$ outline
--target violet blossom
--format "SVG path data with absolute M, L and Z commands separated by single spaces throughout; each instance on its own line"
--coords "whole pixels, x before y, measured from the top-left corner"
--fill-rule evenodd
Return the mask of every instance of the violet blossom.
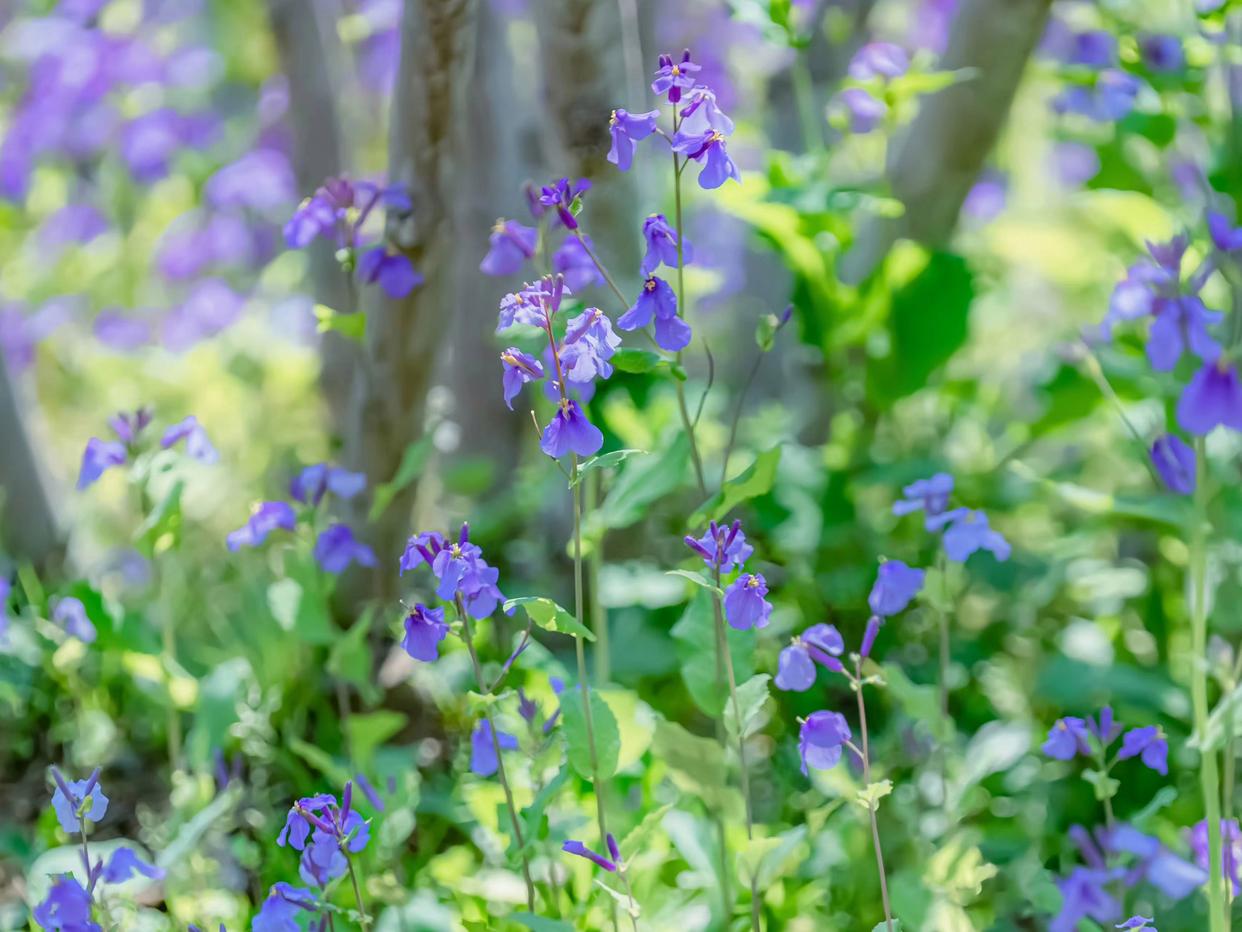
M 218 461 L 219 456 L 203 428 L 194 415 L 189 415 L 180 422 L 169 427 L 162 436 L 160 443 L 161 448 L 166 449 L 184 441 L 187 455 L 205 464 L 212 464 Z
M 514 347 L 509 347 L 500 354 L 503 370 L 502 384 L 505 404 L 513 411 L 512 401 L 520 392 L 523 385 L 544 378 L 544 366 L 534 357 Z
M 534 256 L 539 240 L 539 232 L 536 228 L 523 225 L 514 220 L 497 220 L 493 227 L 489 239 L 489 250 L 480 264 L 479 268 L 482 273 L 491 276 L 506 276 L 518 273 L 526 262 Z
M 378 283 L 388 297 L 395 300 L 404 297 L 424 281 L 422 275 L 415 270 L 409 258 L 401 252 L 390 252 L 386 246 L 380 245 L 372 248 L 362 254 L 358 261 L 358 277 L 364 282 L 370 284 Z
M 94 483 L 108 469 L 124 465 L 127 460 L 127 452 L 125 446 L 118 442 L 101 440 L 95 436 L 88 440 L 84 452 L 77 482 L 77 489 L 82 490 Z
M 701 70 L 701 66 L 691 61 L 690 51 L 685 49 L 681 61 L 675 62 L 669 54 L 659 55 L 659 67 L 654 76 L 651 86 L 652 91 L 657 95 L 667 95 L 668 102 L 675 104 L 681 100 L 683 93 L 692 89 L 697 82 L 694 76 Z
M 818 711 L 811 714 L 801 725 L 799 737 L 799 753 L 801 760 L 801 769 L 804 776 L 809 776 L 809 769 L 824 770 L 832 769 L 840 762 L 843 745 L 853 736 L 846 718 L 839 713 L 828 711 Z
M 444 610 L 440 608 L 430 608 L 418 602 L 408 613 L 404 622 L 405 634 L 400 644 L 411 658 L 425 662 L 433 662 L 439 658 L 439 644 L 447 635 L 449 627 L 444 621 Z
M 460 592 L 466 610 L 471 617 L 481 619 L 490 616 L 504 596 L 496 586 L 499 573 L 485 562 L 480 548 L 469 542 L 469 527 L 463 523 L 456 542 L 450 542 L 438 532 L 425 532 L 411 537 L 400 560 L 400 573 L 404 573 L 426 563 L 438 579 L 437 596 L 447 601 L 454 601 Z
M 613 837 L 610 833 L 607 838 L 611 859 L 605 857 L 586 846 L 583 842 L 575 840 L 568 840 L 563 843 L 562 850 L 566 852 L 588 860 L 608 872 L 614 872 L 618 871 L 619 850 Z
M 609 123 L 611 146 L 606 158 L 622 171 L 628 171 L 631 166 L 637 143 L 656 132 L 659 112 L 655 110 L 643 113 L 633 114 L 624 109 L 619 108 L 612 111 Z
M 489 777 L 496 773 L 499 768 L 499 761 L 492 738 L 492 728 L 488 719 L 482 718 L 476 725 L 471 736 L 471 755 L 470 770 L 479 777 Z M 516 750 L 519 746 L 516 736 L 497 730 L 496 738 L 501 750 Z
M 1192 494 L 1196 485 L 1196 458 L 1194 449 L 1174 434 L 1163 434 L 1154 441 L 1150 450 L 1151 461 L 1160 479 L 1169 490 L 1180 495 Z
M 747 543 L 745 533 L 741 530 L 741 520 L 735 520 L 731 525 L 725 526 L 711 520 L 705 534 L 698 539 L 687 535 L 684 539 L 685 544 L 702 556 L 707 567 L 713 571 L 718 570 L 723 573 L 736 569 L 740 569 L 753 552 L 753 547 Z
M 324 463 L 305 466 L 290 482 L 290 495 L 297 501 L 317 507 L 328 493 L 343 501 L 351 499 L 365 490 L 367 481 L 364 473 L 351 471 Z
M 687 159 L 697 161 L 701 167 L 698 179 L 700 187 L 706 190 L 716 189 L 730 178 L 740 183 L 741 179 L 740 173 L 728 153 L 724 135 L 716 131 L 709 131 L 705 133 L 695 134 L 679 132 L 672 141 L 673 151 L 681 154 Z
M 746 630 L 766 627 L 769 622 L 773 605 L 764 598 L 769 592 L 764 576 L 760 574 L 748 574 L 744 573 L 728 586 L 724 594 L 723 605 L 725 617 L 731 627 L 737 630 Z
M 947 473 L 939 472 L 926 479 L 919 480 L 903 488 L 903 499 L 893 502 L 892 513 L 897 516 L 903 516 L 919 511 L 924 512 L 924 521 L 925 529 L 930 532 L 938 532 L 951 517 L 947 510 L 950 496 L 954 488 L 954 478 Z
M 1011 553 L 1011 547 L 1005 538 L 998 532 L 990 528 L 986 514 L 981 510 L 958 509 L 942 538 L 946 555 L 954 562 L 963 563 L 974 553 L 980 550 L 988 550 L 999 561 L 1006 561 Z
M 844 640 L 834 625 L 819 623 L 808 628 L 801 634 L 793 637 L 790 644 L 780 652 L 775 685 L 781 690 L 804 692 L 814 684 L 817 672 L 815 664 L 819 663 L 835 672 L 843 672 L 843 666 L 837 658 L 844 652 Z
M 62 829 L 71 836 L 82 832 L 84 820 L 98 824 L 105 816 L 110 802 L 99 783 L 100 768 L 96 768 L 87 779 L 71 781 L 65 779 L 57 767 L 51 767 L 51 774 L 56 785 L 52 798 L 52 806 Z
M 63 874 L 54 878 L 45 899 L 33 909 L 33 918 L 41 928 L 47 930 L 64 930 L 68 932 L 103 932 L 102 926 L 92 920 L 92 903 L 90 895 L 72 875 Z
M 1242 432 L 1242 386 L 1239 382 L 1237 369 L 1222 356 L 1218 360 L 1205 362 L 1186 386 L 1178 402 L 1176 412 L 1179 425 L 1188 433 L 1199 436 L 1209 434 L 1216 426 L 1224 426 Z
M 540 447 L 547 456 L 558 459 L 571 452 L 583 457 L 594 455 L 603 445 L 603 433 L 588 420 L 576 401 L 567 398 L 560 401 L 556 412 L 542 433 Z
M 377 565 L 376 556 L 370 547 L 356 538 L 351 528 L 343 523 L 333 523 L 319 534 L 313 549 L 314 557 L 324 571 L 333 574 L 340 574 L 354 562 L 364 567 L 373 567 Z
M 643 276 L 651 276 L 661 263 L 671 268 L 677 268 L 679 264 L 678 248 L 679 232 L 669 224 L 664 214 L 650 214 L 644 221 L 642 230 L 646 249 L 640 268 Z M 692 262 L 693 250 L 689 242 L 682 240 L 681 245 L 682 259 L 687 263 Z
M 591 182 L 585 178 L 573 183 L 565 176 L 550 184 L 542 187 L 538 201 L 546 207 L 554 208 L 561 223 L 569 231 L 577 230 L 579 225 L 576 219 L 576 213 L 580 208 L 581 200 L 591 186 Z
M 868 597 L 868 603 L 873 613 L 880 616 L 888 617 L 903 611 L 922 588 L 925 577 L 925 570 L 911 568 L 900 560 L 888 560 L 880 564 L 876 580 Z
M 264 501 L 256 504 L 245 525 L 227 535 L 226 542 L 228 549 L 235 552 L 242 547 L 256 547 L 262 545 L 272 531 L 279 530 L 294 531 L 297 520 L 294 510 L 288 503 L 281 501 Z

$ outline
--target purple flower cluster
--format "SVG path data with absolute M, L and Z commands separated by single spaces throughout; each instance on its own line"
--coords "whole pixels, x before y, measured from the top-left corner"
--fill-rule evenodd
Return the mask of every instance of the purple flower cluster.
M 85 446 L 76 487 L 82 490 L 93 484 L 109 469 L 125 465 L 142 452 L 142 436 L 152 419 L 152 409 L 144 407 L 132 412 L 120 412 L 108 420 L 109 426 L 118 439 L 114 441 L 91 437 Z M 159 445 L 161 449 L 169 449 L 184 442 L 187 455 L 205 464 L 212 464 L 218 461 L 218 454 L 197 418 L 191 415 L 166 430 L 162 436 Z
M 701 537 L 685 536 L 684 543 L 702 557 L 717 580 L 724 573 L 743 569 L 745 562 L 753 554 L 753 547 L 747 543 L 739 521 L 735 520 L 731 526 L 724 527 L 713 521 Z M 723 605 L 725 617 L 731 627 L 740 630 L 767 627 L 773 606 L 767 601 L 768 587 L 763 574 L 742 572 L 732 581 L 724 592 Z
M 484 561 L 481 549 L 469 541 L 469 524 L 463 524 L 456 541 L 451 541 L 438 532 L 424 532 L 411 537 L 399 562 L 401 574 L 424 564 L 428 565 L 438 580 L 437 597 L 450 603 L 459 598 L 471 618 L 482 619 L 490 616 L 504 597 L 496 584 L 500 573 Z M 434 644 L 443 639 L 443 633 L 433 626 L 441 624 L 443 613 L 429 615 L 426 607 L 416 606 L 414 626 L 416 632 L 410 645 L 424 655 L 435 653 Z M 429 659 L 420 655 L 406 647 L 410 654 L 418 659 Z M 410 640 L 410 622 L 407 618 L 407 640 Z M 433 625 L 429 631 L 425 625 Z
M 379 285 L 391 299 L 405 297 L 424 280 L 415 269 L 409 257 L 381 242 L 358 254 L 364 244 L 363 227 L 377 206 L 400 212 L 410 212 L 412 205 L 408 193 L 402 185 L 381 186 L 367 181 L 352 181 L 345 176 L 328 178 L 316 192 L 301 203 L 284 227 L 285 244 L 294 249 L 303 249 L 321 237 L 334 241 L 343 264 L 351 271 L 356 267 L 359 278 L 365 283 Z
M 890 109 L 888 86 L 893 80 L 905 74 L 909 68 L 909 56 L 905 49 L 893 43 L 877 41 L 865 44 L 855 53 L 848 70 L 849 76 L 856 84 L 841 91 L 837 98 L 848 119 L 850 131 L 857 134 L 868 134 L 883 122 Z
M 288 845 L 301 852 L 300 875 L 307 884 L 323 888 L 348 871 L 348 856 L 363 851 L 370 838 L 370 825 L 353 806 L 353 783 L 346 782 L 339 805 L 332 794 L 319 794 L 297 800 L 290 809 L 276 842 L 281 847 Z
M 1114 721 L 1112 709 L 1106 706 L 1100 710 L 1097 718 L 1066 717 L 1058 720 L 1051 728 L 1042 749 L 1050 758 L 1066 761 L 1081 756 L 1094 760 L 1107 760 L 1108 748 L 1123 731 L 1123 726 Z M 1138 756 L 1144 765 L 1162 775 L 1167 775 L 1168 744 L 1163 732 L 1157 725 L 1132 728 L 1124 733 L 1121 746 L 1114 758 L 1114 763 Z
M 999 561 L 1006 561 L 1011 553 L 1011 546 L 1000 533 L 992 529 L 984 512 L 963 507 L 949 508 L 949 500 L 954 488 L 954 478 L 946 473 L 938 473 L 926 479 L 917 481 L 903 488 L 903 499 L 894 502 L 892 509 L 893 515 L 902 516 L 919 511 L 924 512 L 924 527 L 930 532 L 943 532 L 943 544 L 946 556 L 953 562 L 963 563 L 972 555 L 981 550 L 989 551 Z

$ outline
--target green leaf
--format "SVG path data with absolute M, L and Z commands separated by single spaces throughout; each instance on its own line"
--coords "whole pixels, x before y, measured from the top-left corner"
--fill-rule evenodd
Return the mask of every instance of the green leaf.
M 314 314 L 318 323 L 316 331 L 320 333 L 331 332 L 336 332 L 347 338 L 361 343 L 365 337 L 366 323 L 366 315 L 363 311 L 347 314 L 338 312 L 324 304 L 316 304 L 314 308 Z
M 894 788 L 891 780 L 887 779 L 871 783 L 857 792 L 855 800 L 861 807 L 874 811 L 878 810 L 880 800 L 890 794 Z
M 571 483 L 571 487 L 581 481 L 583 474 L 591 470 L 608 469 L 617 467 L 631 456 L 640 455 L 647 455 L 647 451 L 635 449 L 622 449 L 596 456 L 578 465 L 578 473 Z
M 169 546 L 174 546 L 180 541 L 181 517 L 181 501 L 185 483 L 181 480 L 176 480 L 153 509 L 136 532 L 135 538 L 147 555 L 152 555 L 162 539 L 167 536 L 171 539 Z
M 662 824 L 664 816 L 673 808 L 674 804 L 670 802 L 656 809 L 647 812 L 639 824 L 633 829 L 620 841 L 619 846 L 623 860 L 630 860 L 646 847 L 649 838 Z
M 737 706 L 733 705 L 731 700 L 729 714 L 726 718 L 726 727 L 731 737 L 735 740 L 738 736 L 738 724 L 740 715 L 742 737 L 747 737 L 753 733 L 761 712 L 769 697 L 768 683 L 772 678 L 767 674 L 757 674 L 737 687 Z
M 326 666 L 328 673 L 353 685 L 368 704 L 379 701 L 381 693 L 374 681 L 372 666 L 373 662 L 368 637 L 373 616 L 369 608 L 358 619 L 353 626 L 335 640 L 330 650 Z
M 510 915 L 510 919 L 533 932 L 574 932 L 574 926 L 570 923 L 562 920 L 552 919 L 528 913 L 516 913 Z
M 639 374 L 653 371 L 666 360 L 661 355 L 653 351 L 631 348 L 621 348 L 616 351 L 610 360 L 616 369 L 623 372 Z
M 563 766 L 554 779 L 539 792 L 530 805 L 521 810 L 520 816 L 525 844 L 523 849 L 517 848 L 516 837 L 511 837 L 507 855 L 511 865 L 516 867 L 524 853 L 533 853 L 538 841 L 547 837 L 545 814 L 547 806 L 560 792 L 570 777 L 571 772 L 568 766 Z
M 737 875 L 743 886 L 749 887 L 753 878 L 757 881 L 761 865 L 767 855 L 779 848 L 782 840 L 778 837 L 771 838 L 753 838 L 746 842 L 744 847 L 738 851 L 735 863 Z
M 576 620 L 568 611 L 550 599 L 539 597 L 519 597 L 507 600 L 504 604 L 504 609 L 507 613 L 516 607 L 522 607 L 532 622 L 539 627 L 545 630 L 581 637 L 591 641 L 595 640 L 593 633 Z
M 871 932 L 902 932 L 901 923 L 899 919 L 894 918 L 891 924 L 884 920 L 881 921 L 874 926 Z
M 368 713 L 350 715 L 345 719 L 343 724 L 353 758 L 361 769 L 370 770 L 376 749 L 388 739 L 399 732 L 406 722 L 406 715 L 390 710 L 378 710 Z
M 402 458 L 392 479 L 379 485 L 375 489 L 368 517 L 368 522 L 375 522 L 387 509 L 398 494 L 406 488 L 422 474 L 433 448 L 433 435 L 429 432 L 420 438 L 406 446 Z
M 1197 731 L 1191 735 L 1189 745 L 1201 752 L 1213 752 L 1220 749 L 1231 732 L 1234 738 L 1242 733 L 1242 685 L 1239 685 L 1219 700 L 1209 716 L 1203 736 Z
M 799 867 L 805 861 L 807 850 L 805 843 L 809 828 L 805 825 L 799 825 L 780 834 L 776 839 L 780 843 L 769 849 L 759 864 L 756 885 L 761 891 L 765 889 Z
M 287 745 L 289 749 L 311 767 L 329 779 L 333 784 L 342 785 L 353 778 L 349 769 L 338 764 L 333 757 L 318 747 L 299 738 L 290 736 L 287 740 Z
M 718 587 L 701 572 L 681 569 L 676 570 L 667 571 L 665 575 L 681 577 L 710 592 L 716 593 L 718 596 L 723 597 L 723 591 Z
M 723 675 L 717 673 L 716 650 L 715 610 L 709 593 L 701 591 L 696 593 L 671 631 L 681 663 L 681 674 L 692 700 L 706 714 L 715 720 L 721 716 L 728 698 L 727 683 Z M 736 677 L 746 679 L 752 675 L 754 650 L 758 635 L 755 630 L 738 631 L 724 624 L 728 649 L 733 662 Z
M 1120 787 L 1120 781 L 1109 776 L 1107 772 L 1093 769 L 1083 771 L 1082 778 L 1093 786 L 1096 799 L 1102 801 L 1113 798 L 1116 794 Z
M 187 756 L 198 766 L 205 768 L 210 767 L 213 749 L 224 747 L 231 727 L 239 720 L 238 707 L 244 691 L 251 687 L 254 680 L 250 664 L 244 657 L 234 657 L 217 664 L 199 681 L 198 699 L 193 722 L 186 740 Z
M 623 463 L 618 475 L 600 507 L 588 516 L 587 525 L 588 533 L 594 535 L 605 529 L 617 529 L 630 526 L 645 516 L 650 504 L 675 490 L 682 485 L 689 460 L 689 440 L 683 432 L 677 432 L 667 447 L 649 456 L 633 458 Z
M 975 293 L 973 275 L 962 256 L 945 252 L 927 254 L 920 271 L 893 292 L 888 317 L 889 355 L 873 362 L 868 369 L 868 394 L 881 405 L 887 406 L 925 386 L 931 375 L 952 357 L 968 337 L 968 315 Z M 908 262 L 910 255 L 897 255 L 893 261 Z
M 739 475 L 725 482 L 720 491 L 707 500 L 689 519 L 690 527 L 698 529 L 712 520 L 720 520 L 739 504 L 765 494 L 772 489 L 776 476 L 776 471 L 781 455 L 781 448 L 777 446 L 759 454 L 751 465 Z
M 608 704 L 593 690 L 590 695 L 591 722 L 599 773 L 594 775 L 591 763 L 591 748 L 587 736 L 587 727 L 581 688 L 576 685 L 563 691 L 560 696 L 562 715 L 561 730 L 565 736 L 569 761 L 577 773 L 585 779 L 609 779 L 615 774 L 620 748 L 620 734 L 616 720 Z
M 678 724 L 659 718 L 652 746 L 652 754 L 669 768 L 673 781 L 682 791 L 702 800 L 707 807 L 729 812 L 739 812 L 742 805 L 740 794 L 728 783 L 728 769 L 721 744 L 714 739 L 692 734 Z

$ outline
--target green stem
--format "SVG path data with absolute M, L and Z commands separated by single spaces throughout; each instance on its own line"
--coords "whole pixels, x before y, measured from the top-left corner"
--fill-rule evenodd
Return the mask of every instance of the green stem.
M 631 921 L 632 928 L 634 932 L 638 932 L 637 915 L 639 911 L 632 890 L 628 875 L 628 866 L 621 862 L 618 866 L 618 873 L 622 881 L 625 890 L 629 905 L 628 911 Z
M 887 932 L 894 932 L 894 925 L 888 889 L 886 873 L 875 804 L 868 805 L 873 846 L 881 888 L 882 901 L 885 917 Z M 865 782 L 870 786 L 871 780 L 871 770 L 869 748 L 869 736 L 863 692 L 863 679 L 861 671 L 861 658 L 855 657 L 855 676 L 853 685 L 856 692 L 862 750 L 862 762 Z
M 510 815 L 514 839 L 522 854 L 522 871 L 526 887 L 528 910 L 533 914 L 535 910 L 534 884 L 530 871 L 529 856 L 526 850 L 517 810 L 506 772 L 498 734 L 490 710 L 486 708 L 484 715 L 489 727 L 493 749 L 498 763 L 497 775 L 503 790 Z M 469 615 L 465 609 L 460 591 L 455 596 L 456 609 L 463 626 L 463 638 L 469 653 L 479 692 L 486 695 L 488 691 L 473 640 L 473 629 Z
M 825 148 L 816 112 L 813 78 L 809 67 L 808 48 L 795 49 L 795 59 L 791 71 L 791 78 L 804 145 L 807 153 L 822 154 Z
M 600 578 L 603 565 L 603 533 L 594 542 L 588 560 L 588 592 L 591 629 L 596 638 L 593 655 L 596 682 L 605 685 L 611 680 L 609 634 L 607 614 L 601 598 L 600 587 Z M 585 512 L 589 513 L 597 507 L 600 493 L 600 474 L 597 470 L 591 472 L 587 478 Z
M 360 915 L 360 919 L 363 929 L 366 930 L 370 928 L 372 921 L 364 902 L 359 881 L 355 867 L 353 858 L 346 854 L 346 858 L 351 882 L 356 902 Z
M 939 742 L 938 761 L 943 805 L 947 831 L 952 822 L 950 818 L 947 775 L 949 751 L 948 735 L 956 731 L 951 724 L 949 701 L 949 670 L 951 662 L 951 649 L 948 610 L 949 594 L 947 561 L 942 547 L 937 559 L 941 585 L 941 603 L 936 609 L 939 639 L 939 663 L 938 686 L 939 708 L 941 720 L 947 735 Z
M 1203 438 L 1195 440 L 1196 466 L 1196 479 L 1191 535 L 1190 567 L 1192 647 L 1191 682 L 1195 730 L 1201 741 L 1205 739 L 1208 714 L 1206 652 L 1207 628 L 1207 586 L 1206 571 L 1207 549 L 1207 488 L 1206 453 Z M 1200 783 L 1204 804 L 1209 850 L 1208 877 L 1209 932 L 1224 932 L 1230 925 L 1226 910 L 1223 879 L 1220 816 L 1220 792 L 1216 754 L 1211 750 L 1201 749 Z
M 79 815 L 79 822 L 81 841 L 81 852 L 85 873 L 85 883 L 82 885 L 87 888 L 90 895 L 93 899 L 93 890 L 90 886 L 91 864 L 88 845 L 86 821 L 84 816 Z
M 719 593 L 721 586 L 721 572 L 718 564 L 714 572 L 715 590 L 712 595 L 718 655 L 722 657 L 728 684 L 730 700 L 734 713 L 737 735 L 737 749 L 739 764 L 739 777 L 744 804 L 748 842 L 754 838 L 754 822 L 745 749 L 744 724 L 737 692 L 735 672 L 728 647 L 723 610 Z M 760 901 L 755 878 L 752 873 L 750 880 L 752 930 L 760 932 Z

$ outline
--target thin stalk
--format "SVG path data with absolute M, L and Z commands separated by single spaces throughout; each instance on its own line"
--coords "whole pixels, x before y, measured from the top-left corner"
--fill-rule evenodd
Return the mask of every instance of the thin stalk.
M 637 916 L 638 908 L 632 890 L 628 875 L 628 866 L 622 863 L 618 865 L 618 873 L 622 881 L 629 904 L 629 908 L 628 912 L 631 920 L 631 925 L 634 932 L 638 932 Z
M 1141 458 L 1157 487 L 1163 487 L 1163 483 L 1152 465 L 1146 442 L 1126 413 L 1123 404 L 1108 380 L 1098 359 L 1086 343 L 1082 342 L 1080 347 L 1087 370 L 1101 392 L 1112 405 L 1133 439 L 1142 452 Z
M 599 535 L 593 546 L 587 563 L 589 606 L 592 632 L 596 638 L 593 655 L 596 683 L 607 684 L 611 677 L 609 632 L 607 614 L 600 595 L 600 577 L 603 565 L 603 534 Z M 587 478 L 585 512 L 589 513 L 597 507 L 600 493 L 600 471 L 592 471 Z
M 950 633 L 947 607 L 948 595 L 947 562 L 942 548 L 937 561 L 940 572 L 941 586 L 941 605 L 936 609 L 939 639 L 939 661 L 938 684 L 939 706 L 942 724 L 948 729 L 950 720 L 948 675 L 951 659 Z M 946 831 L 950 823 L 947 775 L 949 751 L 947 738 L 939 742 L 938 763 L 941 782 L 942 800 L 946 821 Z
M 1232 702 L 1228 705 L 1225 725 L 1224 774 L 1222 789 L 1222 824 L 1228 825 L 1233 817 L 1233 799 L 1236 776 L 1236 747 L 1234 734 L 1235 718 L 1235 707 Z M 1242 651 L 1239 651 L 1229 677 L 1225 695 L 1232 696 L 1238 685 L 1239 676 L 1242 676 Z M 1231 921 L 1234 896 L 1233 884 L 1229 883 L 1225 885 L 1227 911 L 1227 927 Z M 1222 838 L 1222 853 L 1224 843 Z
M 491 715 L 490 709 L 485 709 L 484 715 L 489 727 L 493 749 L 497 759 L 498 767 L 497 774 L 503 789 L 511 819 L 511 824 L 515 840 L 522 853 L 522 872 L 526 886 L 528 909 L 533 915 L 535 911 L 535 900 L 534 885 L 530 871 L 529 857 L 526 851 L 517 810 L 506 772 L 497 730 Z M 463 638 L 468 650 L 478 687 L 481 693 L 487 692 L 481 665 L 473 641 L 473 629 L 469 615 L 465 609 L 460 592 L 455 597 L 457 612 L 463 624 Z
M 81 841 L 81 852 L 86 878 L 86 885 L 88 889 L 88 894 L 93 897 L 93 885 L 91 881 L 91 863 L 88 845 L 86 820 L 84 816 L 79 815 L 79 822 Z
M 735 443 L 744 403 L 747 395 L 762 364 L 765 353 L 761 351 L 755 358 L 736 403 L 731 423 L 729 437 L 722 458 L 720 478 L 720 484 L 722 487 L 726 479 L 729 460 Z
M 618 285 L 601 261 L 590 247 L 580 228 L 573 231 L 578 241 L 617 298 L 623 310 L 628 307 L 629 303 Z
M 1207 480 L 1205 446 L 1202 437 L 1195 440 L 1196 466 L 1196 480 L 1191 535 L 1190 566 L 1192 647 L 1191 684 L 1195 730 L 1201 739 L 1205 738 L 1208 715 L 1206 653 L 1207 628 L 1206 533 L 1206 488 Z M 1209 853 L 1208 872 L 1209 932 L 1225 932 L 1230 924 L 1226 909 L 1222 868 L 1222 845 L 1220 819 L 1220 790 L 1216 756 L 1211 750 L 1203 749 L 1201 753 L 1200 782 L 1204 803 Z
M 820 154 L 824 152 L 823 136 L 818 124 L 816 110 L 813 78 L 809 67 L 808 48 L 795 49 L 795 58 L 791 70 L 791 79 L 804 146 L 808 153 Z
M 869 810 L 872 839 L 881 889 L 887 932 L 894 932 L 894 926 L 876 810 L 875 806 L 869 805 Z M 856 658 L 854 687 L 856 691 L 862 751 L 862 762 L 865 782 L 869 785 L 871 781 L 871 770 L 869 750 L 869 735 L 866 715 L 861 668 L 861 658 Z
M 372 920 L 366 908 L 363 898 L 360 884 L 354 864 L 354 859 L 346 854 L 346 859 L 350 878 L 356 902 L 360 915 L 360 921 L 364 930 L 370 929 Z
M 722 659 L 728 683 L 730 699 L 734 712 L 737 734 L 737 750 L 739 762 L 739 776 L 744 803 L 747 837 L 749 841 L 754 839 L 753 814 L 745 749 L 744 725 L 737 693 L 735 672 L 727 643 L 727 636 L 720 597 L 721 571 L 717 563 L 714 573 L 715 591 L 712 595 L 718 654 Z M 757 932 L 761 929 L 759 897 L 755 878 L 752 874 L 750 881 L 752 929 Z
M 596 803 L 596 812 L 601 844 L 605 844 L 608 834 L 605 810 L 603 785 L 601 781 L 595 740 L 590 688 L 585 657 L 584 639 L 577 634 L 574 639 L 578 677 L 584 710 L 584 722 L 587 736 L 589 757 Z M 582 482 L 572 484 L 574 552 L 575 618 L 583 619 L 584 598 L 583 579 L 583 563 L 581 549 L 582 501 Z M 571 475 L 578 476 L 579 458 L 575 452 L 571 462 Z M 614 928 L 619 928 L 615 901 L 610 901 Z

